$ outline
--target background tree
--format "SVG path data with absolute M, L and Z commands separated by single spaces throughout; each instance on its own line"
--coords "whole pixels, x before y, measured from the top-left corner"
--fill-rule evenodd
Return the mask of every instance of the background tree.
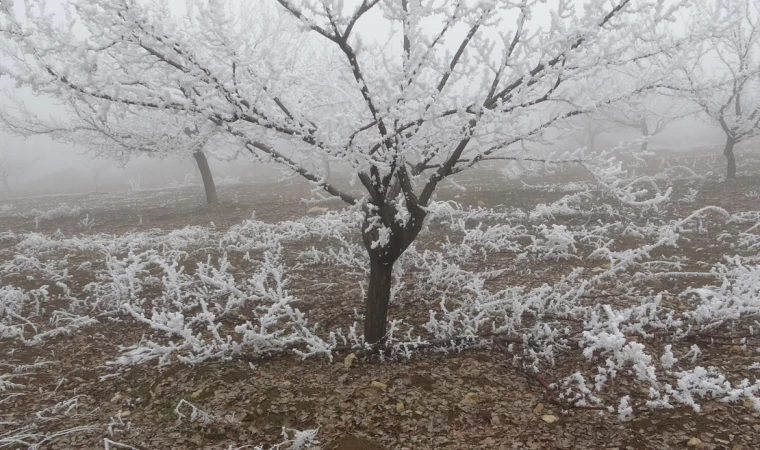
M 2 28 L 10 54 L 2 72 L 41 93 L 67 99 L 79 95 L 105 108 L 114 103 L 218 127 L 250 151 L 279 162 L 362 213 L 362 239 L 371 263 L 365 303 L 364 336 L 367 343 L 379 343 L 385 335 L 394 264 L 422 231 L 429 206 L 441 181 L 489 159 L 524 159 L 512 144 L 541 136 L 547 128 L 569 118 L 647 90 L 669 76 L 670 69 L 652 69 L 634 85 L 617 83 L 617 69 L 677 52 L 684 47 L 667 29 L 677 7 L 650 0 L 591 0 L 581 8 L 564 1 L 548 4 L 531 0 L 516 2 L 491 1 L 426 2 L 414 0 L 313 1 L 307 0 L 276 0 L 282 13 L 298 25 L 298 31 L 274 35 L 263 20 L 249 21 L 237 12 L 246 2 L 192 2 L 180 18 L 164 3 L 146 3 L 128 0 L 83 0 L 70 3 L 67 12 L 87 33 L 73 32 L 74 20 L 52 28 L 43 0 L 29 0 L 24 11 L 15 11 L 8 0 L 3 2 Z M 362 195 L 329 182 L 316 169 L 325 156 L 345 161 L 363 189 Z
M 722 16 L 728 19 L 726 32 L 715 33 L 697 49 L 697 55 L 684 71 L 684 85 L 676 87 L 676 91 L 687 92 L 711 121 L 719 125 L 725 135 L 725 144 L 723 152 L 727 162 L 726 178 L 736 178 L 737 168 L 734 150 L 736 145 L 760 134 L 760 67 L 758 61 L 760 46 L 760 36 L 758 3 L 750 0 L 728 0 L 706 4 L 704 8 L 695 9 L 694 24 L 713 22 L 715 17 Z
M 227 147 L 229 143 L 215 138 L 214 127 L 207 125 L 202 132 L 195 123 L 190 125 L 180 117 L 149 111 L 136 110 L 127 105 L 102 103 L 97 106 L 85 97 L 72 95 L 64 105 L 65 118 L 45 117 L 31 111 L 23 102 L 8 96 L 7 100 L 13 107 L 6 107 L 0 114 L 0 125 L 5 132 L 22 137 L 45 135 L 57 141 L 85 148 L 96 158 L 115 160 L 122 166 L 135 156 L 145 156 L 162 159 L 190 153 L 201 175 L 208 205 L 218 203 L 218 199 L 212 173 L 204 149 L 212 141 L 212 145 Z M 100 172 L 102 163 L 96 163 L 88 168 Z M 227 158 L 235 157 L 228 154 Z
M 642 138 L 641 151 L 647 151 L 651 138 L 663 132 L 667 126 L 675 121 L 695 113 L 694 108 L 690 108 L 686 100 L 653 92 L 646 95 L 637 95 L 624 102 L 613 104 L 604 109 L 603 113 L 609 121 L 621 127 L 634 130 L 640 133 Z
M 86 164 L 86 166 L 92 177 L 94 188 L 96 192 L 100 190 L 100 177 L 104 171 L 108 169 L 112 165 L 112 161 L 102 158 L 96 157 L 89 160 Z
M 11 178 L 15 178 L 15 181 L 18 182 L 18 177 L 24 173 L 32 164 L 32 162 L 28 160 L 10 156 L 6 151 L 0 151 L 0 181 L 3 185 L 8 195 L 14 195 L 14 190 L 11 186 Z
M 595 152 L 599 150 L 599 142 L 602 135 L 615 129 L 613 125 L 606 121 L 602 118 L 593 113 L 588 113 L 568 121 L 565 125 L 569 127 L 569 132 L 573 133 L 574 142 L 579 145 L 587 147 L 591 152 Z

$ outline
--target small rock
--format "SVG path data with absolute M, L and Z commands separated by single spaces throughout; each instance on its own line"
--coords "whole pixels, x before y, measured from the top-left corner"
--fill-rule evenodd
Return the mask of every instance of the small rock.
M 387 384 L 377 381 L 375 381 L 373 380 L 370 385 L 370 387 L 379 389 L 383 391 L 385 391 L 387 388 Z
M 403 402 L 398 402 L 395 408 L 397 413 L 401 414 L 402 413 L 405 411 L 405 406 Z
M 544 408 L 544 404 L 543 403 L 539 403 L 534 407 L 533 412 L 533 413 L 537 414 L 541 412 Z
M 124 418 L 128 417 L 132 414 L 131 411 L 127 410 L 125 411 L 119 411 L 119 416 L 120 418 Z
M 315 214 L 319 214 L 323 213 L 327 211 L 327 208 L 324 207 L 314 206 L 310 208 L 309 208 L 307 212 L 308 213 Z
M 200 388 L 199 390 L 195 391 L 190 394 L 190 398 L 195 399 L 196 399 L 201 395 L 202 391 Z
M 548 414 L 546 415 L 544 415 L 540 418 L 545 422 L 551 424 L 556 422 L 560 419 L 554 415 Z
M 486 205 L 485 204 L 483 201 L 480 200 L 477 202 L 478 206 L 482 207 Z
M 479 397 L 477 393 L 469 392 L 471 393 L 467 393 L 462 401 L 462 403 L 470 405 L 475 405 L 479 403 L 480 401 Z
M 732 447 L 732 450 L 743 450 L 742 445 L 738 444 L 737 444 Z
M 689 447 L 693 447 L 699 449 L 705 448 L 702 442 L 699 438 L 693 437 L 687 441 L 687 446 Z
M 356 361 L 356 355 L 353 353 L 351 353 L 345 357 L 344 362 L 344 367 L 348 369 L 351 368 L 351 367 L 353 363 L 355 359 Z

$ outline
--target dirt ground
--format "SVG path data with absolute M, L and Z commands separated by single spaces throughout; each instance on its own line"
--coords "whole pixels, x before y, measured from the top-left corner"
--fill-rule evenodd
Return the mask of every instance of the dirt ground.
M 282 427 L 298 430 L 318 428 L 323 448 L 344 450 L 423 449 L 686 449 L 688 440 L 697 437 L 707 449 L 760 449 L 760 415 L 744 403 L 708 402 L 699 414 L 688 408 L 640 411 L 629 423 L 605 411 L 574 409 L 562 412 L 540 380 L 550 383 L 585 365 L 578 359 L 562 360 L 538 379 L 523 372 L 507 355 L 489 348 L 450 355 L 428 352 L 407 360 L 379 361 L 376 357 L 358 361 L 347 369 L 340 354 L 334 360 L 281 357 L 266 361 L 239 360 L 190 366 L 177 363 L 164 367 L 141 365 L 117 373 L 106 363 L 119 353 L 119 347 L 139 341 L 149 330 L 116 318 L 100 317 L 97 324 L 37 346 L 16 346 L 12 340 L 0 339 L 0 372 L 24 388 L 0 389 L 0 438 L 20 429 L 21 424 L 33 424 L 37 436 L 83 427 L 44 442 L 39 449 L 102 449 L 106 438 L 140 449 L 223 449 L 280 443 Z M 301 201 L 310 194 L 308 187 L 295 180 L 219 187 L 220 205 L 204 206 L 201 186 L 125 193 L 95 193 L 0 200 L 11 213 L 0 214 L 0 231 L 76 234 L 119 233 L 156 228 L 169 230 L 190 225 L 214 226 L 222 230 L 252 216 L 267 222 L 299 219 L 314 205 Z M 302 309 L 315 312 L 317 318 L 348 326 L 352 311 L 363 304 L 357 278 L 326 267 L 301 270 L 292 290 L 307 303 Z M 451 183 L 443 187 L 438 199 L 454 199 L 467 206 L 509 206 L 525 208 L 559 199 L 563 194 L 536 187 L 547 180 L 509 181 L 479 174 L 460 180 L 466 192 Z M 760 177 L 745 175 L 732 182 L 713 177 L 677 187 L 672 197 L 681 198 L 693 188 L 699 191 L 696 203 L 676 203 L 666 213 L 678 218 L 703 205 L 718 205 L 731 212 L 760 210 Z M 757 377 L 744 368 L 759 360 L 757 355 L 718 345 L 702 344 L 705 364 L 724 368 L 738 379 Z M 33 210 L 46 211 L 63 203 L 83 209 L 77 218 L 35 221 Z M 175 408 L 184 399 L 216 418 L 209 426 L 200 421 L 180 420 Z M 711 252 L 706 259 L 720 259 L 723 249 L 711 235 L 681 250 L 687 253 Z M 404 297 L 390 315 L 408 317 L 426 313 L 425 303 Z M 723 160 L 712 157 L 672 162 L 711 167 L 721 174 Z M 0 239 L 0 258 L 11 256 L 12 246 Z M 636 384 L 621 378 L 619 389 L 636 392 Z M 532 271 L 537 278 L 553 270 L 549 263 Z M 331 210 L 343 207 L 339 201 L 329 200 L 318 204 Z M 9 373 L 10 368 L 38 363 L 27 371 Z M 551 424 L 541 419 L 548 414 L 559 418 Z M 44 410 L 74 397 L 75 402 Z M 28 448 L 22 442 L 4 448 Z M 83 213 L 95 222 L 82 224 Z M 504 278 L 504 284 L 517 282 L 516 278 Z M 521 285 L 541 281 L 520 279 Z M 110 424 L 89 429 L 91 424 Z

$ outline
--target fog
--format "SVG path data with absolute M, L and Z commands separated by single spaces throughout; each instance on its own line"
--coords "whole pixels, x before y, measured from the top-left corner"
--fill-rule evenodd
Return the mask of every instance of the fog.
M 154 159 L 138 156 L 122 166 L 117 161 L 93 156 L 87 149 L 57 142 L 47 136 L 17 137 L 0 131 L 2 142 L 0 149 L 8 158 L 30 164 L 26 169 L 11 177 L 14 196 L 101 191 L 115 191 L 133 189 L 138 182 L 141 189 L 161 188 L 174 183 L 201 183 L 197 167 L 190 153 L 183 157 L 169 157 L 165 159 Z M 699 118 L 690 117 L 673 122 L 661 133 L 650 140 L 650 151 L 655 154 L 667 154 L 699 150 L 719 154 L 724 138 L 720 129 L 707 124 Z M 209 163 L 215 178 L 223 183 L 225 179 L 246 182 L 265 179 L 272 180 L 285 176 L 288 170 L 279 164 L 258 162 L 244 155 L 232 162 L 220 161 L 209 155 Z M 610 147 L 639 138 L 634 130 L 605 131 L 599 135 L 598 142 L 601 146 Z M 564 150 L 583 146 L 583 136 L 574 136 L 553 143 L 548 150 Z M 53 105 L 49 100 L 30 97 L 29 102 L 40 108 Z M 331 170 L 335 173 L 342 173 L 341 165 L 332 163 Z M 0 191 L 0 198 L 9 196 L 8 192 Z M 753 144 L 747 143 L 742 147 L 750 148 Z

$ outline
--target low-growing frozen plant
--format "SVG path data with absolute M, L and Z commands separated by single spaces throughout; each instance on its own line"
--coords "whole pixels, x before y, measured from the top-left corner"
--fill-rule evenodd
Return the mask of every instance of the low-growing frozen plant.
M 81 228 L 85 228 L 89 231 L 91 231 L 93 226 L 95 225 L 95 221 L 94 219 L 89 217 L 89 214 L 86 214 L 85 218 L 81 219 L 78 223 L 78 224 Z

